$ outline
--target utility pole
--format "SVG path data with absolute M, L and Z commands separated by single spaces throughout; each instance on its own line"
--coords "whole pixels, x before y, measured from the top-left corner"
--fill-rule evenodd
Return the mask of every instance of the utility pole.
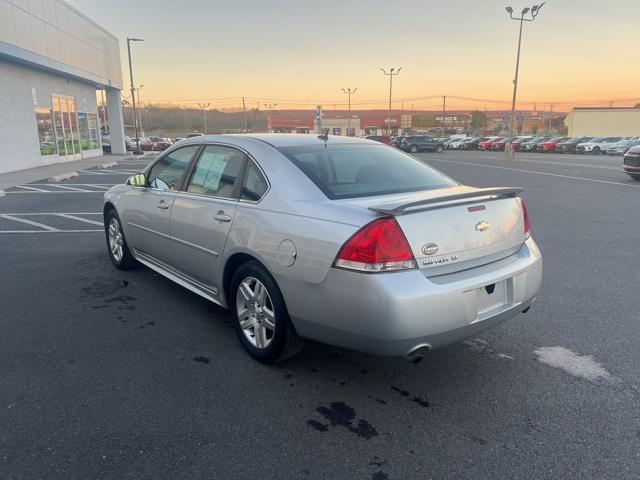
M 399 75 L 402 67 L 400 67 L 395 71 L 395 67 L 391 67 L 388 74 L 382 67 L 381 70 L 385 75 L 389 77 L 389 98 L 388 117 L 387 121 L 388 125 L 388 135 L 391 136 L 391 124 L 392 94 L 392 89 L 393 77 Z
M 132 153 L 139 155 L 143 153 L 140 148 L 139 136 L 138 131 L 138 123 L 136 107 L 135 96 L 135 87 L 134 83 L 133 74 L 130 43 L 133 42 L 140 42 L 144 39 L 136 38 L 131 38 L 127 37 L 127 41 L 128 59 L 130 75 L 130 88 L 132 99 L 133 112 L 134 120 L 134 128 L 136 140 L 136 150 Z
M 245 97 L 242 97 L 243 110 L 244 114 L 244 128 L 245 134 L 248 130 L 248 123 L 246 109 L 245 101 Z
M 342 88 L 343 93 L 347 94 L 348 96 L 348 117 L 347 136 L 348 136 L 350 131 L 351 113 L 351 95 L 355 94 L 357 90 L 357 87 L 352 90 L 351 88 Z
M 209 108 L 210 104 L 211 103 L 198 103 L 198 106 L 200 106 L 202 110 L 203 116 L 203 134 L 207 136 L 207 109 Z
M 553 110 L 554 104 L 552 103 L 550 103 L 550 110 L 548 124 L 548 131 L 551 132 L 551 125 L 553 114 Z
M 513 91 L 510 126 L 510 137 L 513 136 L 514 128 L 517 91 L 521 45 L 523 26 L 524 21 L 530 22 L 534 21 L 539 12 L 545 3 L 545 1 L 539 5 L 534 5 L 532 8 L 526 7 L 521 11 L 521 17 L 514 17 L 512 7 L 508 6 L 506 10 L 512 20 L 520 21 L 517 52 L 515 72 L 513 83 Z M 512 150 L 510 142 L 505 147 L 505 152 L 508 158 L 514 158 L 515 152 Z M 530 18 L 525 18 L 526 13 L 530 13 Z
M 442 137 L 444 140 L 445 136 L 445 126 L 446 106 L 446 95 L 443 95 L 443 100 L 442 121 L 441 123 L 442 127 Z

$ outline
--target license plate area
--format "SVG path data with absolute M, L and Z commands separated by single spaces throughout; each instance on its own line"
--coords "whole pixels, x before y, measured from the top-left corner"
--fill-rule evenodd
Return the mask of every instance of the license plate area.
M 508 294 L 507 284 L 507 280 L 503 280 L 495 283 L 486 285 L 480 288 L 476 289 L 477 302 L 478 318 L 481 319 L 488 313 L 501 308 L 508 303 L 507 292 Z

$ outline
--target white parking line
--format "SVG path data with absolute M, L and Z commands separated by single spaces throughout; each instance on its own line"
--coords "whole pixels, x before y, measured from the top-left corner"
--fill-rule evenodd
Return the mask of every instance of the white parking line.
M 0 214 L 0 218 L 17 222 L 27 224 L 41 228 L 47 231 L 54 232 L 60 231 L 59 229 L 37 222 L 32 221 L 27 219 L 17 217 L 7 214 Z
M 48 191 L 44 190 L 42 191 L 8 191 L 4 193 L 9 194 L 104 194 L 104 191 L 100 190 L 91 191 L 89 190 L 82 191 L 74 189 L 72 190 Z
M 62 189 L 67 190 L 82 192 L 93 192 L 93 190 L 90 190 L 74 187 L 64 185 L 52 184 L 51 186 L 53 187 Z
M 31 191 L 37 191 L 44 192 L 48 191 L 48 190 L 37 188 L 29 186 L 20 185 L 15 188 L 20 188 Z M 47 185 L 49 185 L 48 183 Z
M 103 226 L 103 223 L 101 222 L 96 221 L 83 218 L 74 215 L 61 213 L 57 213 L 56 216 L 79 221 L 95 225 Z
M 62 213 L 40 212 L 30 212 L 28 213 L 6 213 L 0 214 L 0 218 L 30 225 L 39 228 L 39 230 L 0 230 L 0 235 L 5 234 L 22 234 L 45 233 L 87 233 L 104 232 L 104 228 L 96 229 L 76 229 L 78 228 L 64 229 L 55 227 L 28 219 L 23 217 L 35 216 L 44 217 L 48 216 L 53 217 L 59 217 L 84 223 L 103 227 L 103 223 L 99 221 L 81 217 L 80 215 L 85 216 L 102 216 L 101 212 L 76 212 Z
M 529 170 L 518 169 L 491 165 L 487 165 L 475 163 L 441 159 L 442 158 L 430 157 L 428 159 L 424 159 L 425 161 L 432 160 L 448 163 L 460 164 L 478 167 L 499 169 L 524 173 L 530 173 L 547 176 L 557 177 L 590 182 L 607 184 L 639 188 L 640 185 L 595 179 L 558 174 Z

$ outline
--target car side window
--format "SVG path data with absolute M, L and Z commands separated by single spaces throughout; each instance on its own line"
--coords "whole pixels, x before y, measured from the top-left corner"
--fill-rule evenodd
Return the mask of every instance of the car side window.
M 249 162 L 247 166 L 245 177 L 242 186 L 241 199 L 251 201 L 258 201 L 266 192 L 268 188 L 267 182 L 263 175 L 256 165 L 252 162 Z
M 151 169 L 148 176 L 148 185 L 152 188 L 167 190 L 175 190 L 179 189 L 182 177 L 188 166 L 191 159 L 198 149 L 200 145 L 193 145 L 182 148 L 173 151 L 159 159 Z
M 214 145 L 210 145 L 205 147 L 196 165 L 191 179 L 187 188 L 187 192 L 217 197 L 232 198 L 235 183 L 237 178 L 241 171 L 243 163 L 247 157 L 245 154 L 240 151 L 230 147 Z

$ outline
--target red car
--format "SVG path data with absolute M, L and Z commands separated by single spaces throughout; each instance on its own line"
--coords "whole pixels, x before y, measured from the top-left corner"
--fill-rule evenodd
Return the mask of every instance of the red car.
M 363 138 L 376 141 L 389 145 L 391 145 L 391 138 L 388 136 L 370 135 Z
M 549 153 L 554 151 L 557 144 L 564 142 L 569 139 L 567 137 L 554 137 L 544 142 L 540 142 L 537 147 L 537 152 Z
M 502 138 L 501 140 L 493 142 L 490 147 L 490 150 L 495 151 L 504 151 L 505 149 L 506 144 L 508 143 L 510 139 L 508 138 Z
M 485 141 L 478 144 L 478 150 L 482 150 L 485 151 L 490 150 L 491 147 L 494 142 L 498 142 L 504 139 L 501 137 L 490 137 L 489 139 Z

